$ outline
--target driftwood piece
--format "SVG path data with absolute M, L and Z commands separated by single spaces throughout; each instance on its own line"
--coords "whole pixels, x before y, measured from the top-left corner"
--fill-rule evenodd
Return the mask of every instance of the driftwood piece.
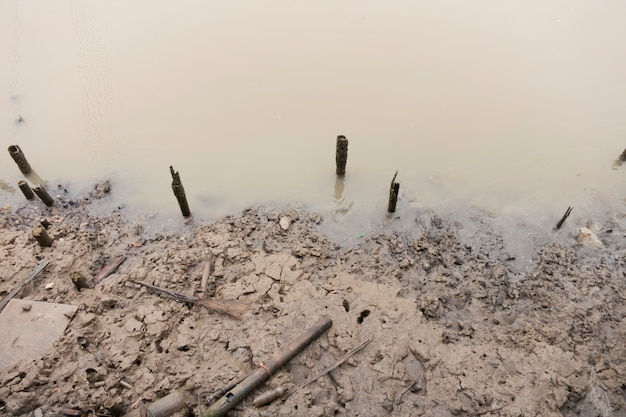
M 194 304 L 198 304 L 210 310 L 223 314 L 228 315 L 238 320 L 241 320 L 248 307 L 248 303 L 238 300 L 201 299 L 156 286 L 138 281 L 131 281 L 132 282 L 138 284 L 156 292 L 166 295 L 180 302 L 186 302 Z
M 197 399 L 193 393 L 195 387 L 191 385 L 187 385 L 172 392 L 166 396 L 150 404 L 142 406 L 123 415 L 123 417 L 168 417 L 177 412 L 187 407 L 191 407 L 197 403 Z
M 50 262 L 49 260 L 45 260 L 40 262 L 32 273 L 27 277 L 15 288 L 0 302 L 0 313 L 11 299 L 26 285 L 30 282 L 42 272 L 43 272 L 45 268 Z
M 108 263 L 95 275 L 94 280 L 94 284 L 97 284 L 105 278 L 114 273 L 121 264 L 127 258 L 124 254 L 113 259 Z
M 198 298 L 201 299 L 205 297 L 208 280 L 209 276 L 214 272 L 214 265 L 213 258 L 211 255 L 211 259 L 205 263 L 202 277 L 200 287 L 196 290 L 194 295 Z
M 203 417 L 220 417 L 224 415 L 238 404 L 249 394 L 268 379 L 279 369 L 325 332 L 329 328 L 332 326 L 332 321 L 328 316 L 324 316 L 312 327 L 287 346 L 264 363 L 260 363 L 258 368 L 249 375 L 248 377 L 206 410 Z

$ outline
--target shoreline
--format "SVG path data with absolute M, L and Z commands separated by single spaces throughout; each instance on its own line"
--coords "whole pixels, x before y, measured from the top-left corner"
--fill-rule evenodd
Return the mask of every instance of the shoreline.
M 5 297 L 43 258 L 51 261 L 44 273 L 14 298 L 78 306 L 78 310 L 53 347 L 44 354 L 0 373 L 0 400 L 5 403 L 7 415 L 27 415 L 40 407 L 44 415 L 54 415 L 65 407 L 100 410 L 130 410 L 139 400 L 152 401 L 189 382 L 211 393 L 264 360 L 324 314 L 333 318 L 333 327 L 268 381 L 267 387 L 298 385 L 367 338 L 373 342 L 333 373 L 293 395 L 258 410 L 251 406 L 252 395 L 239 406 L 238 416 L 411 414 L 470 415 L 496 410 L 502 415 L 580 416 L 625 411 L 624 388 L 619 376 L 626 372 L 626 306 L 624 231 L 620 222 L 602 236 L 607 249 L 588 247 L 572 242 L 569 246 L 540 239 L 528 271 L 515 268 L 500 236 L 489 228 L 488 214 L 472 229 L 428 210 L 419 210 L 411 231 L 400 221 L 398 227 L 384 227 L 362 237 L 353 245 L 340 245 L 321 233 L 322 215 L 296 209 L 274 210 L 258 206 L 208 223 L 188 222 L 179 233 L 147 235 L 141 223 L 128 220 L 121 209 L 104 216 L 91 213 L 90 203 L 110 194 L 101 182 L 86 199 L 78 199 L 66 209 L 56 204 L 48 210 L 25 205 L 15 212 L 5 207 L 0 232 L 3 246 L 0 258 L 0 296 Z M 140 281 L 189 295 L 197 290 L 206 262 L 214 263 L 206 294 L 210 298 L 246 301 L 250 308 L 241 321 L 154 294 L 129 281 Z M 109 261 L 123 254 L 127 258 L 113 274 L 78 291 L 71 277 L 90 281 Z M 51 223 L 52 248 L 39 248 L 29 231 L 45 216 Z M 471 245 L 461 236 L 478 233 Z

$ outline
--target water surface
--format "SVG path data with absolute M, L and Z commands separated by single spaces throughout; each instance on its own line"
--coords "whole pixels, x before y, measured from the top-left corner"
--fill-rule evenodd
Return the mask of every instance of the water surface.
M 593 2 L 578 0 L 532 1 L 323 1 L 306 4 L 289 1 L 82 1 L 6 0 L 0 3 L 0 106 L 2 146 L 20 145 L 39 176 L 53 188 L 61 182 L 77 193 L 103 178 L 112 178 L 114 204 L 124 204 L 129 214 L 155 214 L 157 222 L 180 221 L 180 212 L 170 189 L 169 165 L 180 171 L 194 216 L 209 219 L 238 211 L 251 204 L 299 202 L 304 207 L 323 212 L 330 221 L 330 230 L 345 238 L 385 223 L 389 182 L 397 169 L 402 190 L 397 215 L 411 219 L 411 210 L 430 208 L 466 219 L 475 206 L 493 213 L 504 228 L 515 229 L 521 220 L 549 228 L 571 204 L 578 223 L 624 209 L 625 167 L 613 171 L 610 166 L 626 146 L 626 3 L 619 0 Z M 0 194 L 8 205 L 23 201 L 16 184 L 22 177 L 6 151 L 0 165 Z M 335 137 L 341 133 L 350 139 L 347 177 L 338 183 L 334 172 Z M 20 114 L 26 122 L 15 123 Z

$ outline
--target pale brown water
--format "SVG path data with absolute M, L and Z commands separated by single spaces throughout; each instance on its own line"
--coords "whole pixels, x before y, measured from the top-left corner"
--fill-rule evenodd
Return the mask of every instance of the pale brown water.
M 289 1 L 31 1 L 5 0 L 0 3 L 0 105 L 2 141 L 5 151 L 0 167 L 0 195 L 11 204 L 22 199 L 16 184 L 22 177 L 5 148 L 19 143 L 37 173 L 52 186 L 67 183 L 76 192 L 107 176 L 113 180 L 115 204 L 124 203 L 129 213 L 155 213 L 159 219 L 181 219 L 170 186 L 169 165 L 180 171 L 194 215 L 205 218 L 236 212 L 249 204 L 297 202 L 325 214 L 349 235 L 384 221 L 389 182 L 397 169 L 402 191 L 397 213 L 428 207 L 464 216 L 469 206 L 483 207 L 503 219 L 526 218 L 546 225 L 554 223 L 570 204 L 581 222 L 611 210 L 623 210 L 626 166 L 614 171 L 610 166 L 626 146 L 626 1 L 397 1 L 326 1 L 305 3 Z M 335 136 L 347 135 L 350 145 L 346 182 L 336 184 L 334 168 Z M 19 113 L 26 122 L 14 123 Z

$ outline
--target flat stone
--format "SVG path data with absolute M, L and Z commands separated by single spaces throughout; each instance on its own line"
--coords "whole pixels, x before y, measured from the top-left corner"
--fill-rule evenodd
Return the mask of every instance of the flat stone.
M 0 315 L 0 366 L 0 373 L 3 373 L 19 363 L 36 359 L 42 356 L 63 334 L 71 319 L 77 310 L 77 306 L 58 304 L 28 300 L 12 299 L 6 306 Z M 30 306 L 26 311 L 23 306 Z

